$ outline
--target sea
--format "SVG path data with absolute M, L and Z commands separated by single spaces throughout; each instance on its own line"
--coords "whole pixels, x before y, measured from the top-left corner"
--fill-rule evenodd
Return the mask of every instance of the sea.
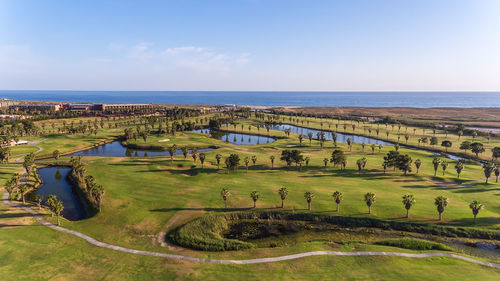
M 170 104 L 238 105 L 261 106 L 326 106 L 331 107 L 335 106 L 348 107 L 415 107 L 419 108 L 442 107 L 460 107 L 464 108 L 479 107 L 500 107 L 500 92 L 269 92 L 261 91 L 257 92 L 243 91 L 89 91 L 11 90 L 0 90 L 0 98 L 34 101 L 50 101 L 84 103 L 88 102 L 97 103 L 125 103 Z

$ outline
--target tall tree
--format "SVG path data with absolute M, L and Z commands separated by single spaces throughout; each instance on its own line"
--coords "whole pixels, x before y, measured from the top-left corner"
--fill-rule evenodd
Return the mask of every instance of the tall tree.
M 172 144 L 174 145 L 168 147 L 167 150 L 170 155 L 171 161 L 172 163 L 173 161 L 173 157 L 174 155 L 177 150 L 178 149 L 176 144 Z
M 222 159 L 222 155 L 220 154 L 216 154 L 215 156 L 218 168 L 219 170 L 220 166 L 220 160 Z
M 288 194 L 288 191 L 286 187 L 281 187 L 278 192 L 280 196 L 281 200 L 281 208 L 284 208 L 284 201 L 286 198 Z
M 458 161 L 455 166 L 455 169 L 457 173 L 457 177 L 460 178 L 460 175 L 464 167 L 464 165 L 463 161 Z
M 308 209 L 310 212 L 311 208 L 311 204 L 312 200 L 315 196 L 314 193 L 310 192 L 305 192 L 304 194 L 304 198 L 305 198 L 308 205 Z
M 496 161 L 500 156 L 500 147 L 496 147 L 492 148 L 492 161 Z
M 57 149 L 53 151 L 53 156 L 57 161 L 59 159 L 60 155 L 59 149 L 58 151 Z
M 406 218 L 409 218 L 409 212 L 410 208 L 414 205 L 416 201 L 413 195 L 409 194 L 407 194 L 402 197 L 402 202 L 406 210 Z
M 201 153 L 200 152 L 199 157 L 202 167 L 203 170 L 204 167 L 204 162 L 206 157 L 205 153 Z
M 371 214 L 371 206 L 375 203 L 376 199 L 376 197 L 374 193 L 369 192 L 364 195 L 364 200 L 367 206 L 368 206 L 368 210 L 369 210 L 368 214 Z
M 496 167 L 497 166 L 493 163 L 486 163 L 484 164 L 483 165 L 483 170 L 486 181 L 487 184 L 488 182 L 488 180 L 492 173 Z
M 416 159 L 414 162 L 415 168 L 416 166 L 417 172 L 416 171 L 417 175 L 419 173 L 419 169 L 420 169 L 422 163 L 420 159 Z
M 228 189 L 224 188 L 222 188 L 220 193 L 225 205 L 226 210 L 227 208 L 227 200 L 230 195 L 230 191 Z
M 444 212 L 445 208 L 448 204 L 448 198 L 447 198 L 443 196 L 438 196 L 437 198 L 436 196 L 434 203 L 437 208 L 437 209 L 439 216 L 439 221 L 443 220 L 442 219 L 442 213 Z
M 182 148 L 181 146 L 181 150 L 184 157 L 184 159 L 186 159 L 189 152 L 189 148 L 187 146 L 183 146 Z
M 349 148 L 349 151 L 352 151 L 352 142 L 351 138 L 347 138 L 347 140 L 346 141 Z
M 475 200 L 471 202 L 469 206 L 472 211 L 473 215 L 473 224 L 477 223 L 476 222 L 476 220 L 477 214 L 478 214 L 480 210 L 484 209 L 484 205 L 479 202 Z
M 308 135 L 308 137 L 310 144 L 311 145 L 313 137 L 313 133 L 311 132 L 309 132 Z
M 57 219 L 57 224 L 59 227 L 60 223 L 60 216 L 64 208 L 63 202 L 57 199 L 52 203 L 52 207 L 51 208 L 54 214 L 56 215 Z
M 465 151 L 463 152 L 466 154 L 468 149 L 469 151 L 471 148 L 471 142 L 469 141 L 463 141 L 460 146 L 460 149 Z
M 252 164 L 255 166 L 256 165 L 257 157 L 258 156 L 254 155 L 251 157 Z
M 330 160 L 330 162 L 334 164 L 334 167 L 337 167 L 338 165 L 342 165 L 343 161 L 344 163 L 346 159 L 346 157 L 343 151 L 338 149 L 337 149 L 333 151 Z
M 448 149 L 448 148 L 452 147 L 452 142 L 448 140 L 444 140 L 443 142 L 442 140 L 441 146 L 444 147 L 445 147 L 445 150 L 447 153 Z
M 356 164 L 358 168 L 358 173 L 361 173 L 362 169 L 364 169 L 366 165 L 367 161 L 368 160 L 364 157 L 359 159 L 356 162 Z
M 433 163 L 434 171 L 434 176 L 436 176 L 438 168 L 441 162 L 441 159 L 437 157 L 434 157 L 432 163 Z
M 250 196 L 253 201 L 253 208 L 256 208 L 256 203 L 259 198 L 259 192 L 257 191 L 252 191 L 250 195 Z
M 485 150 L 483 144 L 478 142 L 475 142 L 471 144 L 471 150 L 474 154 L 475 153 L 477 159 L 479 154 L 484 152 Z
M 442 170 L 443 172 L 443 177 L 445 174 L 445 172 L 448 166 L 448 163 L 447 162 L 443 160 L 441 163 Z
M 333 198 L 336 204 L 336 212 L 339 212 L 339 206 L 343 200 L 343 196 L 342 192 L 339 191 L 335 191 L 332 195 Z
M 41 209 L 41 205 L 43 198 L 41 195 L 36 195 L 35 194 L 34 199 L 37 203 L 39 211 Z

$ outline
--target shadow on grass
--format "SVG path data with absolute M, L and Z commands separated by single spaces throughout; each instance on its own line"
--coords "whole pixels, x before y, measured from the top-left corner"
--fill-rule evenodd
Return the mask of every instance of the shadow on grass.
M 473 218 L 472 213 L 469 218 L 463 218 L 449 221 L 449 224 L 450 223 L 457 226 L 480 227 L 489 226 L 487 227 L 496 226 L 500 223 L 500 218 L 496 217 L 479 217 L 481 216 L 480 212 L 479 214 L 474 225 L 473 222 Z
M 0 214 L 0 219 L 14 218 L 31 217 L 32 215 L 28 213 L 8 213 L 6 214 Z

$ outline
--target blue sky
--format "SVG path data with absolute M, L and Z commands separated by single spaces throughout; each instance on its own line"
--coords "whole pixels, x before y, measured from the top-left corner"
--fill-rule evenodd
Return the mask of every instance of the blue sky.
M 0 89 L 140 90 L 236 90 L 357 91 L 500 90 L 500 0 L 422 0 L 378 1 L 374 0 L 316 1 L 295 0 L 159 1 L 94 1 L 0 0 Z

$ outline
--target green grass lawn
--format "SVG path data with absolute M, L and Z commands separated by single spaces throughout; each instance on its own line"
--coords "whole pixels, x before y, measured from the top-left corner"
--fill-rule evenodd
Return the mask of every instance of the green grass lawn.
M 323 158 L 329 158 L 334 147 L 329 141 L 321 151 L 317 143 L 299 148 L 312 162 L 300 171 L 295 167 L 287 167 L 279 159 L 281 150 L 299 145 L 297 136 L 293 134 L 290 139 L 280 139 L 273 143 L 250 146 L 236 146 L 195 133 L 179 133 L 174 137 L 170 135 L 149 137 L 146 144 L 168 146 L 173 144 L 203 147 L 214 146 L 219 148 L 206 153 L 205 166 L 202 170 L 199 161 L 191 168 L 194 163 L 191 157 L 176 156 L 172 163 L 169 157 L 136 158 L 118 157 L 86 157 L 87 170 L 105 189 L 102 211 L 92 218 L 75 222 L 63 221 L 63 226 L 80 231 L 101 241 L 131 248 L 170 252 L 152 241 L 152 237 L 165 229 L 168 222 L 175 219 L 174 226 L 209 212 L 224 212 L 224 204 L 219 193 L 222 186 L 230 189 L 229 208 L 250 208 L 253 204 L 249 195 L 254 189 L 260 192 L 257 208 L 277 208 L 281 203 L 277 190 L 282 186 L 288 187 L 289 194 L 285 202 L 286 209 L 304 212 L 307 205 L 303 197 L 305 191 L 314 192 L 316 196 L 312 203 L 312 211 L 335 215 L 335 206 L 331 194 L 336 190 L 343 191 L 344 197 L 339 215 L 361 217 L 369 216 L 362 196 L 367 192 L 375 192 L 377 199 L 370 216 L 392 220 L 404 220 L 405 211 L 400 197 L 405 194 L 413 194 L 417 200 L 410 212 L 410 222 L 438 223 L 433 198 L 439 195 L 448 196 L 450 203 L 444 214 L 443 224 L 471 226 L 472 213 L 468 206 L 472 200 L 479 200 L 487 207 L 479 213 L 477 227 L 497 229 L 500 222 L 500 186 L 491 179 L 489 185 L 484 184 L 482 168 L 476 163 L 467 164 L 458 181 L 454 168 L 454 161 L 448 160 L 450 164 L 444 176 L 440 167 L 435 178 L 432 166 L 433 153 L 419 150 L 400 148 L 399 152 L 422 160 L 423 164 L 418 175 L 413 172 L 407 176 L 398 171 L 389 170 L 384 174 L 382 168 L 383 156 L 394 147 L 387 146 L 372 153 L 368 146 L 364 151 L 358 143 L 350 153 L 345 144 L 338 144 L 347 154 L 347 170 L 342 171 L 330 165 L 323 167 Z M 30 266 L 29 279 L 202 279 L 215 280 L 238 279 L 370 279 L 381 280 L 406 278 L 410 280 L 425 279 L 478 279 L 491 280 L 498 279 L 498 271 L 447 258 L 409 259 L 390 257 L 313 257 L 299 260 L 267 264 L 238 266 L 190 263 L 150 257 L 134 256 L 94 247 L 81 240 L 43 227 L 21 216 L 12 216 L 5 206 L 1 205 L 0 220 L 0 246 L 0 275 L 15 278 L 21 269 Z M 123 132 L 123 128 L 99 130 L 97 135 L 44 135 L 29 140 L 44 140 L 37 145 L 43 149 L 37 156 L 50 156 L 55 148 L 64 153 L 91 146 L 101 141 L 114 139 Z M 314 250 L 329 250 L 328 246 L 321 242 L 301 242 L 287 247 L 272 249 L 254 249 L 240 252 L 214 253 L 183 250 L 182 254 L 206 257 L 241 258 L 282 255 Z M 238 153 L 241 159 L 255 155 L 257 159 L 256 166 L 251 164 L 247 172 L 243 166 L 236 172 L 227 172 L 223 169 L 217 169 L 214 156 L 218 153 L 227 156 L 231 153 Z M 0 173 L 0 184 L 21 168 L 19 164 L 2 165 Z M 384 246 L 358 245 L 344 250 L 405 250 Z M 367 157 L 367 168 L 361 173 L 357 172 L 355 162 L 362 157 Z M 481 181 L 469 188 L 442 188 L 471 183 L 477 180 Z M 270 168 L 270 155 L 276 156 L 274 169 Z M 283 136 L 283 132 L 271 131 L 270 135 Z M 249 124 L 257 121 L 249 119 L 240 121 Z M 262 128 L 260 133 L 267 134 Z M 145 143 L 138 139 L 136 143 Z

